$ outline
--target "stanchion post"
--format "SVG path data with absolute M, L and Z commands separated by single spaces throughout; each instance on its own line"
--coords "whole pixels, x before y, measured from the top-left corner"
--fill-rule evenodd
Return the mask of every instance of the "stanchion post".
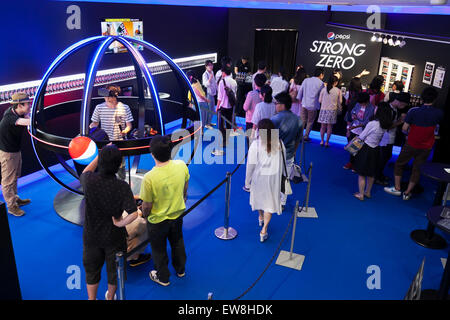
M 303 163 L 304 147 L 305 142 L 303 138 L 302 139 L 301 147 L 300 160 L 299 165 L 301 169 Z
M 301 270 L 306 256 L 302 255 L 293 253 L 293 248 L 295 239 L 296 225 L 297 217 L 297 213 L 299 209 L 299 201 L 297 201 L 293 214 L 294 221 L 292 235 L 291 243 L 291 247 L 289 252 L 287 251 L 281 250 L 276 262 L 277 265 L 279 265 L 298 270 Z
M 292 259 L 292 255 L 293 251 L 295 236 L 296 228 L 297 218 L 296 216 L 298 211 L 299 205 L 299 201 L 297 200 L 294 212 L 293 214 L 295 215 L 293 224 L 292 237 L 291 242 L 290 255 L 290 259 Z
M 446 190 L 444 194 L 444 197 L 442 202 L 442 206 L 446 206 L 448 195 L 449 191 L 450 183 L 447 183 Z
M 229 212 L 230 206 L 231 184 L 231 173 L 227 172 L 227 176 L 225 200 L 225 212 L 224 227 L 220 227 L 215 230 L 215 235 L 219 238 L 225 240 L 229 240 L 234 239 L 237 235 L 237 231 L 229 226 Z
M 308 179 L 307 192 L 306 197 L 305 206 L 302 210 L 298 212 L 298 217 L 317 218 L 318 218 L 317 212 L 316 212 L 315 208 L 309 207 L 309 203 L 310 191 L 311 184 L 312 170 L 313 164 L 312 162 L 310 163 Z
M 124 275 L 125 277 L 124 270 L 124 257 L 123 252 L 119 252 L 117 253 L 116 254 L 116 263 L 118 279 L 118 299 L 121 300 L 125 300 L 125 280 Z

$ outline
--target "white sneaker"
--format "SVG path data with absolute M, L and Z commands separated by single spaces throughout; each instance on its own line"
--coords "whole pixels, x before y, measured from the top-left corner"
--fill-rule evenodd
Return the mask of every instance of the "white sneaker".
M 410 200 L 411 196 L 411 192 L 410 194 L 403 193 L 403 200 Z
M 219 150 L 215 149 L 217 150 L 212 151 L 212 154 L 216 156 L 220 156 L 224 155 L 224 151 L 223 150 Z
M 212 129 L 214 128 L 210 125 L 208 124 L 204 126 L 208 129 Z
M 105 293 L 105 300 L 109 300 L 108 297 L 108 289 Z M 115 294 L 113 298 L 113 300 L 117 300 L 117 295 Z
M 260 232 L 260 242 L 263 242 L 268 239 L 268 233 L 262 234 Z
M 390 186 L 392 187 L 386 187 L 385 186 L 384 191 L 392 195 L 399 196 L 403 195 L 402 194 L 402 192 L 396 189 L 395 186 Z

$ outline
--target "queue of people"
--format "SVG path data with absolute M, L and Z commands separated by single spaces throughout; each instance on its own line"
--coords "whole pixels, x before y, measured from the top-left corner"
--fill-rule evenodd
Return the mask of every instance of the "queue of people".
M 267 65 L 260 61 L 257 72 L 253 76 L 253 90 L 247 93 L 243 105 L 247 130 L 251 131 L 243 190 L 250 193 L 249 207 L 258 213 L 259 239 L 263 243 L 269 238 L 269 225 L 273 214 L 283 213 L 289 193 L 284 184 L 292 174 L 297 150 L 302 141 L 311 142 L 309 135 L 316 120 L 320 124 L 321 146 L 328 147 L 333 128 L 338 116 L 347 108 L 344 118 L 347 123 L 347 136 L 349 143 L 359 138 L 363 145 L 344 167 L 358 173 L 357 191 L 353 196 L 361 201 L 371 198 L 374 183 L 384 185 L 387 193 L 410 200 L 413 188 L 419 183 L 421 165 L 427 160 L 433 147 L 435 127 L 443 118 L 443 111 L 433 106 L 438 94 L 432 86 L 422 91 L 423 106 L 407 109 L 411 95 L 403 91 L 402 84 L 397 82 L 393 91 L 385 95 L 382 89 L 384 79 L 379 76 L 374 77 L 367 91 L 362 89 L 360 75 L 351 80 L 346 94 L 342 95 L 342 72 L 337 70 L 324 82 L 324 70 L 318 67 L 309 78 L 304 68 L 299 65 L 293 78 L 288 82 L 283 70 L 270 80 L 265 74 Z M 152 254 L 146 254 L 144 248 L 128 258 L 131 267 L 143 264 L 153 258 L 155 268 L 149 272 L 150 279 L 162 286 L 170 285 L 169 259 L 166 247 L 169 240 L 172 253 L 172 263 L 178 277 L 184 277 L 187 258 L 182 228 L 190 174 L 186 164 L 180 160 L 171 160 L 172 142 L 168 137 L 153 136 L 149 148 L 156 165 L 143 178 L 139 195 L 133 195 L 130 186 L 124 180 L 124 162 L 120 150 L 111 143 L 101 149 L 98 156 L 83 171 L 80 178 L 86 200 L 85 223 L 83 229 L 83 260 L 89 299 L 96 300 L 102 266 L 106 263 L 108 289 L 105 295 L 106 300 L 114 299 L 117 286 L 117 274 L 115 266 L 116 252 L 130 252 L 148 238 Z M 12 107 L 6 112 L 0 123 L 0 156 L 3 194 L 7 203 L 9 213 L 20 217 L 25 213 L 19 207 L 30 203 L 31 199 L 21 199 L 17 194 L 17 179 L 20 175 L 21 158 L 20 149 L 22 131 L 29 125 L 30 101 L 28 95 L 19 93 L 13 96 Z M 215 111 L 218 115 L 218 126 L 223 135 L 222 150 L 212 151 L 215 156 L 223 155 L 228 142 L 228 132 L 234 120 L 234 107 L 229 95 L 230 90 L 236 94 L 236 82 L 233 78 L 230 58 L 222 59 L 222 68 L 214 75 L 212 61 L 205 61 L 205 70 L 200 81 L 193 72 L 186 73 L 201 107 L 205 126 L 213 128 L 211 113 Z M 133 118 L 129 107 L 118 100 L 120 87 L 108 86 L 105 102 L 96 106 L 91 119 L 91 127 L 101 127 L 112 140 L 122 140 L 132 128 Z M 408 137 L 394 166 L 394 186 L 388 187 L 388 179 L 383 172 L 391 156 L 399 128 Z M 402 192 L 401 183 L 404 167 L 414 158 L 411 176 L 407 189 Z M 245 67 L 249 60 L 243 60 L 239 70 Z

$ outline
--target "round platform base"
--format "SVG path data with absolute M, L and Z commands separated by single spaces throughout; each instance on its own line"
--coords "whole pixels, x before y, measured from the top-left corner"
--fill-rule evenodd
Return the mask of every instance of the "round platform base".
M 71 192 L 63 188 L 57 194 L 54 199 L 53 205 L 56 212 L 61 218 L 69 222 L 80 226 L 84 226 L 84 219 L 85 205 L 84 196 Z M 134 194 L 139 194 L 140 190 L 141 183 L 143 178 L 142 174 L 131 175 L 131 188 Z M 82 191 L 81 185 L 78 180 L 68 185 L 74 189 Z M 129 182 L 128 181 L 128 175 L 125 181 Z
M 433 235 L 430 239 L 428 236 L 428 234 L 426 230 L 415 230 L 411 232 L 410 236 L 414 242 L 426 248 L 433 249 L 443 249 L 447 247 L 447 244 L 445 240 L 439 235 L 435 233 Z
M 237 235 L 237 231 L 234 229 L 230 227 L 227 229 L 223 228 L 225 227 L 220 227 L 215 230 L 215 236 L 220 239 L 225 240 L 230 240 L 234 239 Z

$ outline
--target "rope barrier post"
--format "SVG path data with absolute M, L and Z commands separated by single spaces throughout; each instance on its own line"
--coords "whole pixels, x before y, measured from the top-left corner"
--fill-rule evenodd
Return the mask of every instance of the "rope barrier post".
M 124 263 L 124 257 L 123 252 L 120 252 L 116 253 L 116 264 L 118 280 L 118 291 L 117 289 L 118 295 L 118 299 L 121 300 L 125 300 L 125 284 Z
M 442 203 L 442 206 L 446 206 L 447 201 L 448 197 L 449 190 L 450 184 L 450 183 L 447 183 L 446 189 Z
M 305 207 L 302 210 L 298 212 L 297 216 L 299 217 L 310 218 L 318 218 L 317 212 L 316 212 L 315 208 L 311 207 L 309 207 L 309 201 L 310 191 L 311 181 L 312 169 L 313 165 L 311 161 L 309 169 L 308 182 L 307 190 Z
M 305 143 L 304 139 L 302 138 L 300 155 L 299 168 L 300 166 L 303 182 L 308 182 L 308 178 L 306 176 L 303 172 L 305 171 L 303 167 L 302 169 L 302 165 L 304 165 L 303 161 L 304 157 L 304 153 Z
M 299 201 L 297 201 L 293 214 L 294 223 L 293 227 L 290 251 L 281 250 L 276 262 L 277 265 L 279 265 L 298 270 L 301 270 L 306 256 L 302 255 L 293 253 L 293 249 L 294 245 L 296 228 L 297 214 L 299 207 Z
M 215 230 L 215 234 L 217 238 L 224 240 L 230 240 L 234 239 L 237 235 L 237 231 L 229 226 L 229 213 L 230 205 L 231 183 L 231 173 L 227 171 L 227 175 L 226 180 L 227 180 L 226 185 L 225 214 L 224 227 L 220 227 Z

